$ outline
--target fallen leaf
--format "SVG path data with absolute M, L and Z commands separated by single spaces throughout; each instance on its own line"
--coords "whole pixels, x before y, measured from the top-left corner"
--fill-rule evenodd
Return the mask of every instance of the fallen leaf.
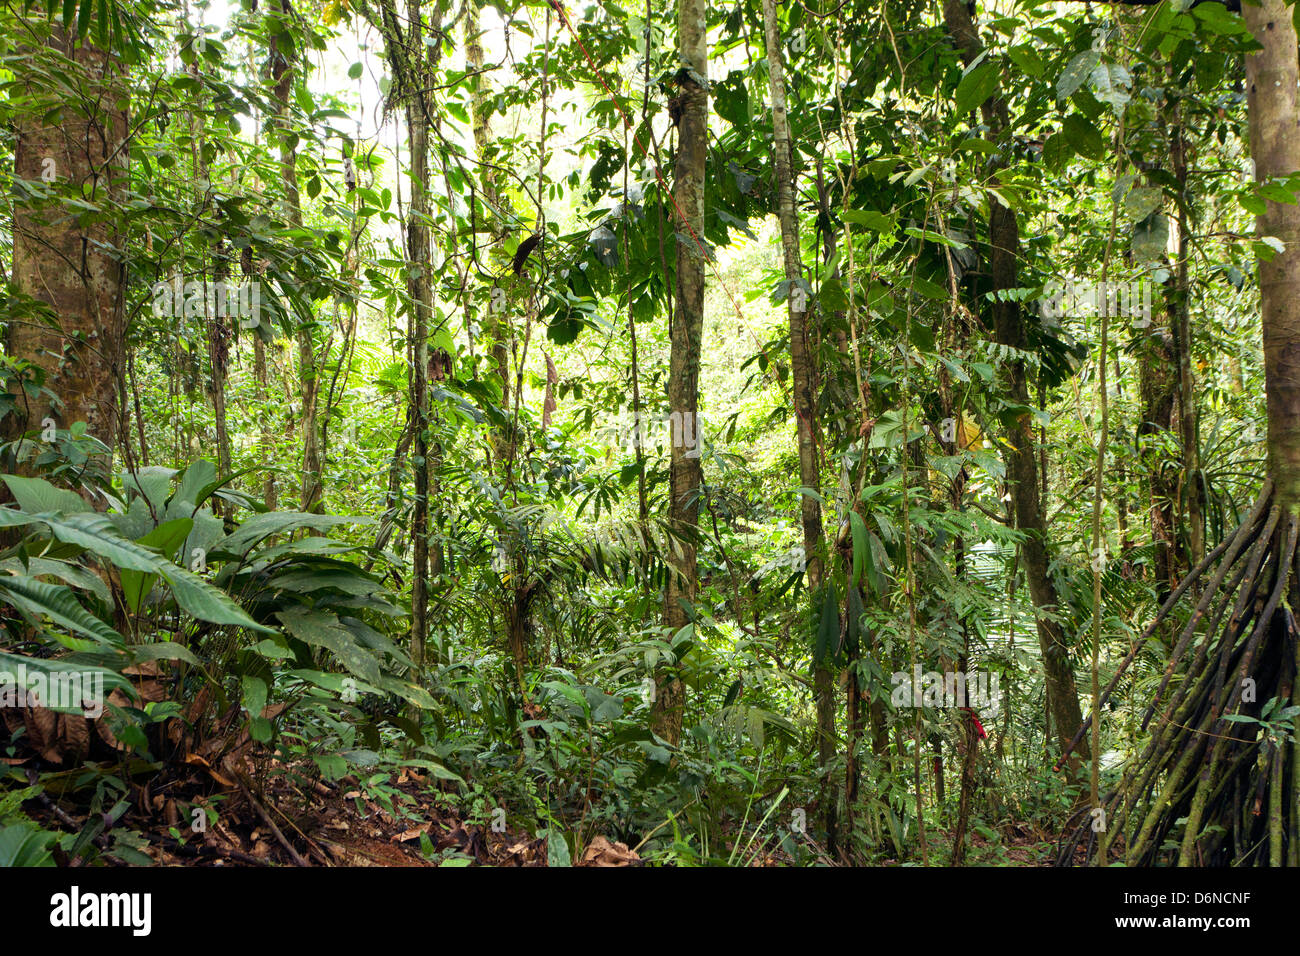
M 579 865 L 599 867 L 618 867 L 638 865 L 642 862 L 638 855 L 621 842 L 612 843 L 603 836 L 596 836 L 585 849 Z

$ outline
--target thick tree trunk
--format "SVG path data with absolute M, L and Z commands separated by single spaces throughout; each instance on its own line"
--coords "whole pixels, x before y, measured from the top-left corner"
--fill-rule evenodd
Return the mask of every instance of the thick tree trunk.
M 60 430 L 85 421 L 88 432 L 112 450 L 116 447 L 120 421 L 119 390 L 124 352 L 123 266 L 113 254 L 119 240 L 106 219 L 97 217 L 88 225 L 57 197 L 64 195 L 110 207 L 125 184 L 124 149 L 127 127 L 125 111 L 117 108 L 117 61 L 87 42 L 73 42 L 61 26 L 50 24 L 45 50 L 32 54 L 43 58 L 52 54 L 68 58 L 61 68 L 61 80 L 76 91 L 41 84 L 51 73 L 35 69 L 18 78 L 10 95 L 17 113 L 14 178 L 31 183 L 37 192 L 47 189 L 56 197 L 48 200 L 20 197 L 14 203 L 12 279 L 18 290 L 48 305 L 55 315 L 52 322 L 36 312 L 11 317 L 6 348 L 10 356 L 28 361 L 45 372 L 45 385 L 57 395 L 61 406 L 22 392 L 23 402 L 5 422 L 5 438 L 45 431 L 50 421 Z M 46 27 L 35 7 L 27 20 L 34 30 Z M 57 120 L 50 113 L 58 105 Z
M 702 245 L 704 218 L 704 182 L 707 153 L 708 94 L 701 82 L 707 81 L 706 0 L 678 0 L 678 38 L 680 59 L 686 69 L 679 74 L 680 115 L 674 186 L 675 204 L 687 221 L 676 229 L 676 305 L 670 336 L 670 370 L 667 388 L 671 416 L 680 426 L 671 446 L 669 519 L 671 527 L 683 537 L 679 552 L 673 556 L 665 590 L 664 623 L 674 635 L 688 620 L 682 601 L 695 602 L 698 589 L 696 550 L 693 540 L 698 521 L 701 475 L 698 409 L 698 381 L 703 324 L 706 253 Z M 684 686 L 675 665 L 658 674 L 652 717 L 654 731 L 669 743 L 678 744 L 683 728 Z
M 1285 249 L 1259 266 L 1268 420 L 1269 469 L 1280 502 L 1293 512 L 1300 506 L 1300 208 L 1293 204 L 1279 204 L 1270 200 L 1257 220 L 1257 234 L 1281 239 Z M 1300 133 L 1297 129 L 1297 38 L 1290 7 L 1281 0 L 1263 0 L 1259 6 L 1244 6 L 1244 20 L 1263 50 L 1246 58 L 1251 152 L 1254 159 L 1257 181 L 1262 183 L 1300 171 Z

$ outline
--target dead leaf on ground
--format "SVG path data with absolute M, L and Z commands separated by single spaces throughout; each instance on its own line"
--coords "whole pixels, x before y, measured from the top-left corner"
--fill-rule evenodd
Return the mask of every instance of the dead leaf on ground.
M 603 836 L 596 836 L 584 851 L 579 865 L 598 867 L 618 867 L 639 865 L 642 861 L 635 851 L 631 850 L 622 842 L 611 842 Z

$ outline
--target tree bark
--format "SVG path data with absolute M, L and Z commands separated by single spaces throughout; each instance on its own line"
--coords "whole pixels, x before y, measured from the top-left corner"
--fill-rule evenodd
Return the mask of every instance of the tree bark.
M 406 115 L 410 150 L 411 197 L 407 223 L 408 293 L 411 304 L 409 333 L 411 345 L 411 401 L 414 412 L 414 459 L 415 495 L 412 524 L 414 560 L 412 587 L 412 659 L 418 669 L 423 668 L 428 631 L 429 516 L 429 415 L 428 373 L 429 361 L 429 320 L 433 301 L 429 219 L 429 189 L 428 140 L 430 117 L 428 95 L 424 90 L 424 26 L 420 0 L 409 0 L 407 10 L 409 27 L 407 93 Z
M 676 304 L 670 335 L 670 367 L 667 388 L 670 412 L 680 429 L 671 446 L 669 523 L 680 539 L 680 550 L 671 557 L 665 590 L 664 622 L 672 637 L 689 621 L 682 601 L 695 602 L 698 590 L 695 536 L 698 518 L 701 477 L 698 407 L 698 381 L 703 325 L 706 252 L 702 245 L 704 221 L 704 183 L 707 154 L 708 92 L 703 84 L 707 82 L 706 0 L 678 0 L 678 40 L 680 60 L 686 69 L 680 72 L 678 147 L 674 167 L 674 196 L 677 209 L 686 221 L 676 231 Z M 675 746 L 681 739 L 685 690 L 676 664 L 659 671 L 651 724 L 658 735 Z
M 254 371 L 256 383 L 256 395 L 261 436 L 260 446 L 261 452 L 261 460 L 269 465 L 276 460 L 274 433 L 270 425 L 271 420 L 266 411 L 266 405 L 268 394 L 268 377 L 264 342 L 259 327 L 252 331 L 254 350 Z M 263 492 L 264 502 L 269 510 L 275 510 L 277 506 L 276 480 L 274 470 L 269 468 L 264 480 Z
M 814 417 L 813 359 L 810 355 L 807 327 L 809 298 L 804 283 L 794 185 L 793 154 L 787 110 L 783 57 L 775 0 L 763 0 L 766 54 L 770 84 L 773 125 L 773 163 L 787 292 L 792 378 L 801 486 L 819 493 L 820 478 Z M 814 661 L 814 683 L 817 719 L 818 759 L 824 779 L 823 789 L 828 853 L 836 855 L 837 788 L 831 783 L 830 766 L 836 750 L 835 686 L 833 670 L 828 660 Z M 825 551 L 821 510 L 818 500 L 809 494 L 800 494 L 800 514 L 810 603 L 815 613 L 822 607 L 821 594 L 824 585 Z
M 1031 415 L 1021 413 L 1008 429 L 1006 457 L 1008 482 L 1017 526 L 1026 535 L 1020 554 L 1034 605 L 1045 680 L 1058 743 L 1063 753 L 1069 747 L 1075 731 L 1082 723 L 1082 714 L 1068 650 L 1060 624 L 1045 617 L 1056 613 L 1060 604 L 1055 584 L 1050 575 L 1046 521 L 1040 502 L 1039 464 L 1035 456 Z M 1015 211 L 990 198 L 988 259 L 994 291 L 1017 288 L 1021 233 Z M 964 0 L 944 0 L 943 8 L 946 25 L 963 60 L 969 65 L 984 49 Z M 995 299 L 992 308 L 995 339 L 999 344 L 1022 350 L 1028 346 L 1023 309 L 1018 301 Z M 1017 361 L 1008 364 L 1007 387 L 1011 403 L 1030 407 L 1027 372 L 1023 362 Z M 1009 128 L 1006 104 L 998 91 L 982 107 L 989 134 L 995 140 Z M 1087 756 L 1086 745 L 1082 745 L 1071 755 L 1070 764 L 1075 771 Z M 997 186 L 996 173 L 990 184 Z
M 1285 249 L 1259 266 L 1268 421 L 1269 470 L 1280 502 L 1292 512 L 1300 503 L 1300 207 L 1268 201 L 1264 212 L 1257 217 L 1257 234 L 1281 239 Z M 1259 6 L 1246 6 L 1243 12 L 1247 26 L 1264 49 L 1246 58 L 1251 149 L 1258 183 L 1294 174 L 1300 167 L 1300 137 L 1297 133 L 1297 38 L 1289 7 L 1281 0 L 1263 0 Z
M 278 105 L 277 123 L 280 133 L 281 175 L 285 197 L 284 201 L 285 219 L 291 229 L 302 228 L 301 206 L 297 181 L 296 148 L 291 133 L 289 110 L 297 59 L 294 40 L 288 28 L 293 12 L 290 0 L 279 0 L 279 11 L 284 20 L 282 31 L 273 38 L 271 47 L 272 59 L 273 92 Z M 317 368 L 312 323 L 303 323 L 297 332 L 299 392 L 302 408 L 300 431 L 303 448 L 303 461 L 300 494 L 300 510 L 310 511 L 316 508 L 322 497 L 320 443 L 318 417 L 319 372 Z
M 1190 230 L 1185 201 L 1181 201 L 1170 223 L 1174 262 L 1173 276 L 1167 292 L 1170 309 L 1172 338 L 1177 369 L 1179 430 L 1182 449 L 1182 506 L 1187 516 L 1188 568 L 1196 566 L 1205 552 L 1205 488 L 1199 460 L 1199 441 L 1194 377 L 1192 371 L 1190 307 L 1190 289 L 1187 238 Z M 1188 169 L 1187 148 L 1179 110 L 1175 105 L 1171 125 L 1171 160 L 1173 174 L 1185 198 Z
M 1178 584 L 1177 545 L 1174 532 L 1177 483 L 1163 467 L 1164 457 L 1159 446 L 1160 435 L 1170 432 L 1173 424 L 1173 411 L 1177 394 L 1177 381 L 1172 353 L 1172 338 L 1162 323 L 1146 330 L 1138 354 L 1142 357 L 1139 366 L 1142 419 L 1137 429 L 1139 451 L 1147 477 L 1149 520 L 1154 551 L 1154 563 L 1157 592 L 1162 603 Z
M 44 373 L 44 384 L 58 396 L 59 405 L 20 390 L 23 402 L 5 422 L 4 437 L 14 439 L 28 432 L 43 432 L 51 420 L 59 430 L 84 421 L 88 432 L 112 450 L 116 448 L 120 419 L 119 401 L 124 353 L 123 265 L 113 254 L 120 238 L 106 216 L 89 223 L 62 206 L 62 194 L 112 209 L 125 183 L 126 112 L 119 107 L 118 63 L 110 55 L 87 42 L 73 40 L 60 25 L 48 24 L 47 48 L 32 55 L 67 57 L 60 66 L 64 81 L 76 91 L 41 84 L 51 73 L 37 69 L 20 76 L 11 95 L 17 112 L 14 175 L 38 191 L 49 189 L 52 199 L 19 197 L 14 204 L 12 281 L 19 291 L 49 306 L 55 317 L 52 324 L 35 311 L 11 315 L 6 346 L 9 356 L 30 362 Z M 46 23 L 34 7 L 27 19 L 34 29 L 45 29 Z M 46 118 L 55 105 L 62 108 L 52 124 Z

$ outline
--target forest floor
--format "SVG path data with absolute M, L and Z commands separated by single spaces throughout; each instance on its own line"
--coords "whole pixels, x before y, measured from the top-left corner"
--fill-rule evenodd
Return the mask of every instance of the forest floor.
M 132 787 L 132 806 L 95 838 L 109 864 L 122 862 L 112 856 L 115 840 L 129 832 L 128 843 L 158 865 L 265 866 L 547 866 L 547 839 L 511 827 L 497 833 L 487 824 L 469 822 L 447 805 L 435 780 L 406 768 L 384 788 L 383 806 L 351 775 L 334 786 L 283 773 L 270 775 L 257 796 L 239 781 L 211 768 L 196 766 L 194 774 L 175 773 Z M 24 807 L 31 818 L 46 828 L 68 832 L 85 831 L 90 813 L 72 814 L 43 793 Z M 596 836 L 576 866 L 637 866 L 641 859 L 625 846 Z M 215 818 L 196 834 L 178 805 L 203 802 L 220 808 Z M 234 785 L 197 802 L 191 795 L 202 776 Z M 63 865 L 69 861 L 56 852 L 56 861 Z
M 484 821 L 469 820 L 451 805 L 440 781 L 407 767 L 379 789 L 370 788 L 351 774 L 332 784 L 294 774 L 274 761 L 260 788 L 246 785 L 247 775 L 220 771 L 192 760 L 131 788 L 132 800 L 126 811 L 94 837 L 109 864 L 120 864 L 113 851 L 125 841 L 157 865 L 239 867 L 281 866 L 416 867 L 446 866 L 547 867 L 548 839 L 518 828 L 495 829 Z M 1023 824 L 991 840 L 978 832 L 969 834 L 969 864 L 1032 867 L 1049 865 L 1051 836 Z M 45 792 L 25 804 L 27 814 L 43 827 L 68 833 L 85 832 L 90 812 L 69 813 L 66 799 L 57 803 Z M 614 867 L 642 865 L 642 859 L 624 844 L 593 836 L 576 866 Z M 757 851 L 748 865 L 763 867 L 790 865 L 793 861 L 775 844 Z M 201 806 L 220 808 L 197 834 L 185 812 Z M 931 847 L 950 847 L 953 834 L 940 830 L 931 833 Z M 80 863 L 55 850 L 59 865 Z M 880 859 L 879 866 L 901 865 L 899 860 Z M 835 865 L 822 852 L 821 863 Z

